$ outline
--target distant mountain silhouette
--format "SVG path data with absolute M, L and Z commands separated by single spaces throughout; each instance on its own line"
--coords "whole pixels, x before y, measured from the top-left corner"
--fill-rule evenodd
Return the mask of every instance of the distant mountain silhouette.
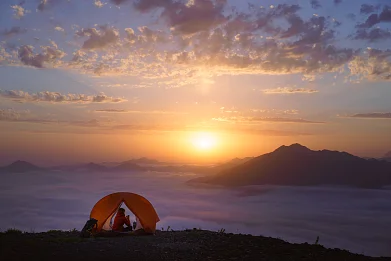
M 255 157 L 247 157 L 243 158 L 235 158 L 229 161 L 222 164 L 216 165 L 217 166 L 213 167 L 213 171 L 216 172 L 223 171 L 221 170 L 227 169 L 238 166 L 239 165 L 243 164 L 248 161 L 254 158 Z
M 0 168 L 0 172 L 15 173 L 20 173 L 36 171 L 40 171 L 45 170 L 31 163 L 25 161 L 21 161 L 19 160 L 17 161 L 16 161 L 7 166 L 3 167 Z
M 357 157 L 345 152 L 331 151 L 328 150 L 316 151 L 311 150 L 299 144 L 294 144 L 290 146 L 282 146 L 272 152 L 257 157 L 235 167 L 222 171 L 215 175 L 194 179 L 188 182 L 204 183 L 227 186 L 237 186 L 269 184 L 278 185 L 301 186 L 328 185 L 337 185 L 361 187 L 374 188 L 379 188 L 386 185 L 391 185 L 391 163 L 384 161 L 374 160 L 367 160 Z
M 120 164 L 127 163 L 131 163 L 139 165 L 158 165 L 163 163 L 159 161 L 154 159 L 150 159 L 145 157 L 140 157 L 142 158 L 128 160 L 120 163 Z
M 165 166 L 147 167 L 147 169 L 151 171 L 164 172 L 183 172 L 181 173 L 187 172 L 191 173 L 210 174 L 215 174 L 220 172 L 223 170 L 231 168 L 244 163 L 245 162 L 253 158 L 249 157 L 248 157 L 243 159 L 237 158 L 233 159 L 227 162 L 213 166 L 197 165 L 173 165 Z
M 94 171 L 106 171 L 109 169 L 105 166 L 101 165 L 91 162 L 87 164 L 82 167 L 83 170 Z
M 119 165 L 112 168 L 110 168 L 110 170 L 117 171 L 143 171 L 147 169 L 137 164 L 128 161 L 123 163 L 122 163 Z

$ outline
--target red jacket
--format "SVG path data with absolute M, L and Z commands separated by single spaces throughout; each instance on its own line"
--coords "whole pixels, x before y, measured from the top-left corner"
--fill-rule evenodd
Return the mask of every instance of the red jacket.
M 123 229 L 123 225 L 125 224 L 130 227 L 130 221 L 128 217 L 125 217 L 124 213 L 122 213 L 118 212 L 115 217 L 112 229 L 114 231 L 122 231 Z

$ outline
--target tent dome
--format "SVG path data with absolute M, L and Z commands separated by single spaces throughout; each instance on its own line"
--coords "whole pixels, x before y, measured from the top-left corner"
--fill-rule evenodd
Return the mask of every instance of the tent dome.
M 156 223 L 160 220 L 154 208 L 150 202 L 145 198 L 140 195 L 134 193 L 124 192 L 117 192 L 106 196 L 99 200 L 94 206 L 90 214 L 90 218 L 98 219 L 97 230 L 98 232 L 101 231 L 105 223 L 112 218 L 122 203 L 126 205 L 134 214 L 137 217 L 146 233 L 154 233 L 156 229 Z

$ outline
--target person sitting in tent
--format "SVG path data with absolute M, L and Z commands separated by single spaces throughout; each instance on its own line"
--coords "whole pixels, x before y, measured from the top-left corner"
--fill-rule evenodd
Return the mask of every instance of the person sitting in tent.
M 114 222 L 112 228 L 113 231 L 120 232 L 125 232 L 132 231 L 132 227 L 129 219 L 129 215 L 125 216 L 125 209 L 120 207 L 115 217 Z M 126 228 L 123 227 L 125 223 L 126 227 L 127 226 Z

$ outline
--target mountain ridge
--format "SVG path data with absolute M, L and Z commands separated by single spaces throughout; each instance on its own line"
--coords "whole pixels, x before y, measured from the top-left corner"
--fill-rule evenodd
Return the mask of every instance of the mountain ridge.
M 15 161 L 10 164 L 2 167 L 0 167 L 0 172 L 19 173 L 27 172 L 40 171 L 44 170 L 44 168 L 39 167 L 29 162 L 20 160 Z
M 211 176 L 197 178 L 189 181 L 189 183 L 202 183 L 232 187 L 252 185 L 277 185 L 300 186 L 333 185 L 340 185 L 357 187 L 376 188 L 380 188 L 387 185 L 391 185 L 391 163 L 385 161 L 375 160 L 366 160 L 345 152 L 325 150 L 313 151 L 299 144 L 293 144 L 289 146 L 281 146 L 272 152 L 261 155 L 240 165 Z

